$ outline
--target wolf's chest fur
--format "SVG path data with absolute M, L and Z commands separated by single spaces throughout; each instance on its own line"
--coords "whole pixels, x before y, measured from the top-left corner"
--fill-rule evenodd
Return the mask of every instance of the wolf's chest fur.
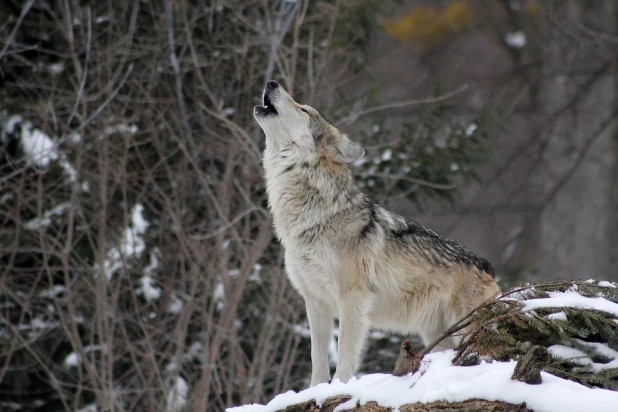
M 284 151 L 265 157 L 264 164 L 266 172 L 267 190 L 275 227 L 278 236 L 286 248 L 309 247 L 324 243 L 325 239 L 333 240 L 334 232 L 340 231 L 340 226 L 358 226 L 357 219 L 363 214 L 363 205 L 366 201 L 366 196 L 357 189 L 349 169 L 317 159 L 299 159 L 290 151 Z

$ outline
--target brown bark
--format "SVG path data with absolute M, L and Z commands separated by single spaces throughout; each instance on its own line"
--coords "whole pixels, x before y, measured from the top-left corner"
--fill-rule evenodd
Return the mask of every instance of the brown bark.
M 479 411 L 500 412 L 527 412 L 533 410 L 526 407 L 525 403 L 519 404 L 513 404 L 497 401 L 492 401 L 477 399 L 472 399 L 461 402 L 452 402 L 440 401 L 424 404 L 418 403 L 403 405 L 398 409 L 402 412 L 425 412 L 430 411 L 453 412 L 475 412 Z M 332 412 L 339 405 L 349 400 L 350 396 L 338 396 L 327 399 L 320 408 L 314 400 L 290 406 L 280 412 Z M 391 412 L 393 408 L 380 406 L 375 402 L 370 402 L 366 404 L 349 410 L 349 411 L 360 412 Z
M 414 354 L 411 343 L 409 339 L 406 339 L 402 342 L 400 352 L 398 358 L 395 363 L 393 371 L 393 376 L 403 376 L 409 373 L 413 373 L 417 371 L 419 367 L 420 363 L 420 359 Z
M 525 356 L 518 360 L 512 378 L 528 384 L 538 384 L 542 383 L 542 379 L 540 373 L 547 365 L 549 361 L 549 354 L 547 348 L 540 346 L 532 346 Z

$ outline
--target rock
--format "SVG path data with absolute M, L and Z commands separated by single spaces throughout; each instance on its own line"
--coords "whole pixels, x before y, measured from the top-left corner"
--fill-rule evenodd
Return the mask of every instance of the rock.
M 449 412 L 476 412 L 480 411 L 489 412 L 531 412 L 532 410 L 526 407 L 525 403 L 521 404 L 513 404 L 497 401 L 491 401 L 476 399 L 472 399 L 461 402 L 451 402 L 441 401 L 424 404 L 418 403 L 403 405 L 399 408 L 399 412 L 428 412 L 432 411 Z M 312 401 L 290 406 L 279 412 L 332 412 L 339 405 L 349 400 L 350 396 L 336 396 L 326 400 L 322 406 L 318 407 L 314 400 Z M 380 406 L 375 402 L 369 402 L 367 404 L 350 409 L 347 411 L 360 412 L 391 412 L 393 408 Z

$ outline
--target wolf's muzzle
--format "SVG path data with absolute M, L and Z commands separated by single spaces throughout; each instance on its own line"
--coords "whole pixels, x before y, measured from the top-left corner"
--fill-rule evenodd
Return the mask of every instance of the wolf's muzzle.
M 279 114 L 278 113 L 271 100 L 271 97 L 274 91 L 279 88 L 279 83 L 273 80 L 267 82 L 263 95 L 263 106 L 254 106 L 254 114 L 257 116 L 264 117 L 271 116 Z

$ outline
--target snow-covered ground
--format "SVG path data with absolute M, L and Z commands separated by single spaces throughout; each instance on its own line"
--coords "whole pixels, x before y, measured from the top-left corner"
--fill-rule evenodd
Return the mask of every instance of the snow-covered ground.
M 476 398 L 492 401 L 501 401 L 515 404 L 526 403 L 527 407 L 540 412 L 618 411 L 618 391 L 587 387 L 572 381 L 542 372 L 542 384 L 531 385 L 511 379 L 516 362 L 484 362 L 475 366 L 452 366 L 454 350 L 426 355 L 423 359 L 419 371 L 414 374 L 402 377 L 396 377 L 389 374 L 369 374 L 344 384 L 338 381 L 328 384 L 323 384 L 299 392 L 289 391 L 279 395 L 266 405 L 248 405 L 226 409 L 230 412 L 274 412 L 296 404 L 314 400 L 320 405 L 328 398 L 339 395 L 347 395 L 352 397 L 349 401 L 337 407 L 334 411 L 343 411 L 373 401 L 384 407 L 398 408 L 406 404 L 440 401 L 458 402 Z M 528 287 L 501 299 L 508 301 L 521 301 L 524 312 L 532 312 L 541 308 L 571 308 L 594 309 L 618 317 L 618 305 L 601 296 L 587 297 L 581 295 L 575 283 L 571 288 L 565 291 L 548 292 L 544 298 L 533 298 L 534 286 Z M 587 342 L 575 339 L 582 345 L 594 348 L 599 354 L 612 360 L 607 363 L 594 363 L 582 350 L 562 345 L 553 345 L 548 349 L 552 356 L 576 360 L 582 365 L 597 371 L 618 367 L 618 352 L 604 344 Z M 605 288 L 616 288 L 617 284 L 609 282 L 584 281 Z M 555 319 L 566 320 L 567 316 L 563 310 L 547 316 Z
M 454 355 L 453 350 L 425 356 L 419 371 L 412 375 L 397 377 L 386 374 L 371 374 L 352 380 L 346 384 L 336 381 L 330 384 L 321 384 L 300 392 L 289 391 L 279 395 L 266 405 L 248 405 L 226 409 L 230 412 L 274 412 L 292 405 L 313 400 L 320 404 L 330 397 L 340 395 L 348 395 L 353 397 L 349 401 L 337 407 L 334 411 L 342 411 L 355 407 L 357 403 L 363 404 L 373 401 L 384 407 L 397 408 L 405 404 L 421 402 L 447 401 L 456 402 L 476 398 L 517 404 L 525 402 L 527 407 L 537 411 L 554 412 L 579 412 L 583 411 L 614 412 L 618 410 L 618 392 L 602 389 L 594 389 L 542 372 L 542 385 L 531 385 L 511 379 L 516 361 L 484 363 L 476 366 L 453 366 L 451 362 Z

